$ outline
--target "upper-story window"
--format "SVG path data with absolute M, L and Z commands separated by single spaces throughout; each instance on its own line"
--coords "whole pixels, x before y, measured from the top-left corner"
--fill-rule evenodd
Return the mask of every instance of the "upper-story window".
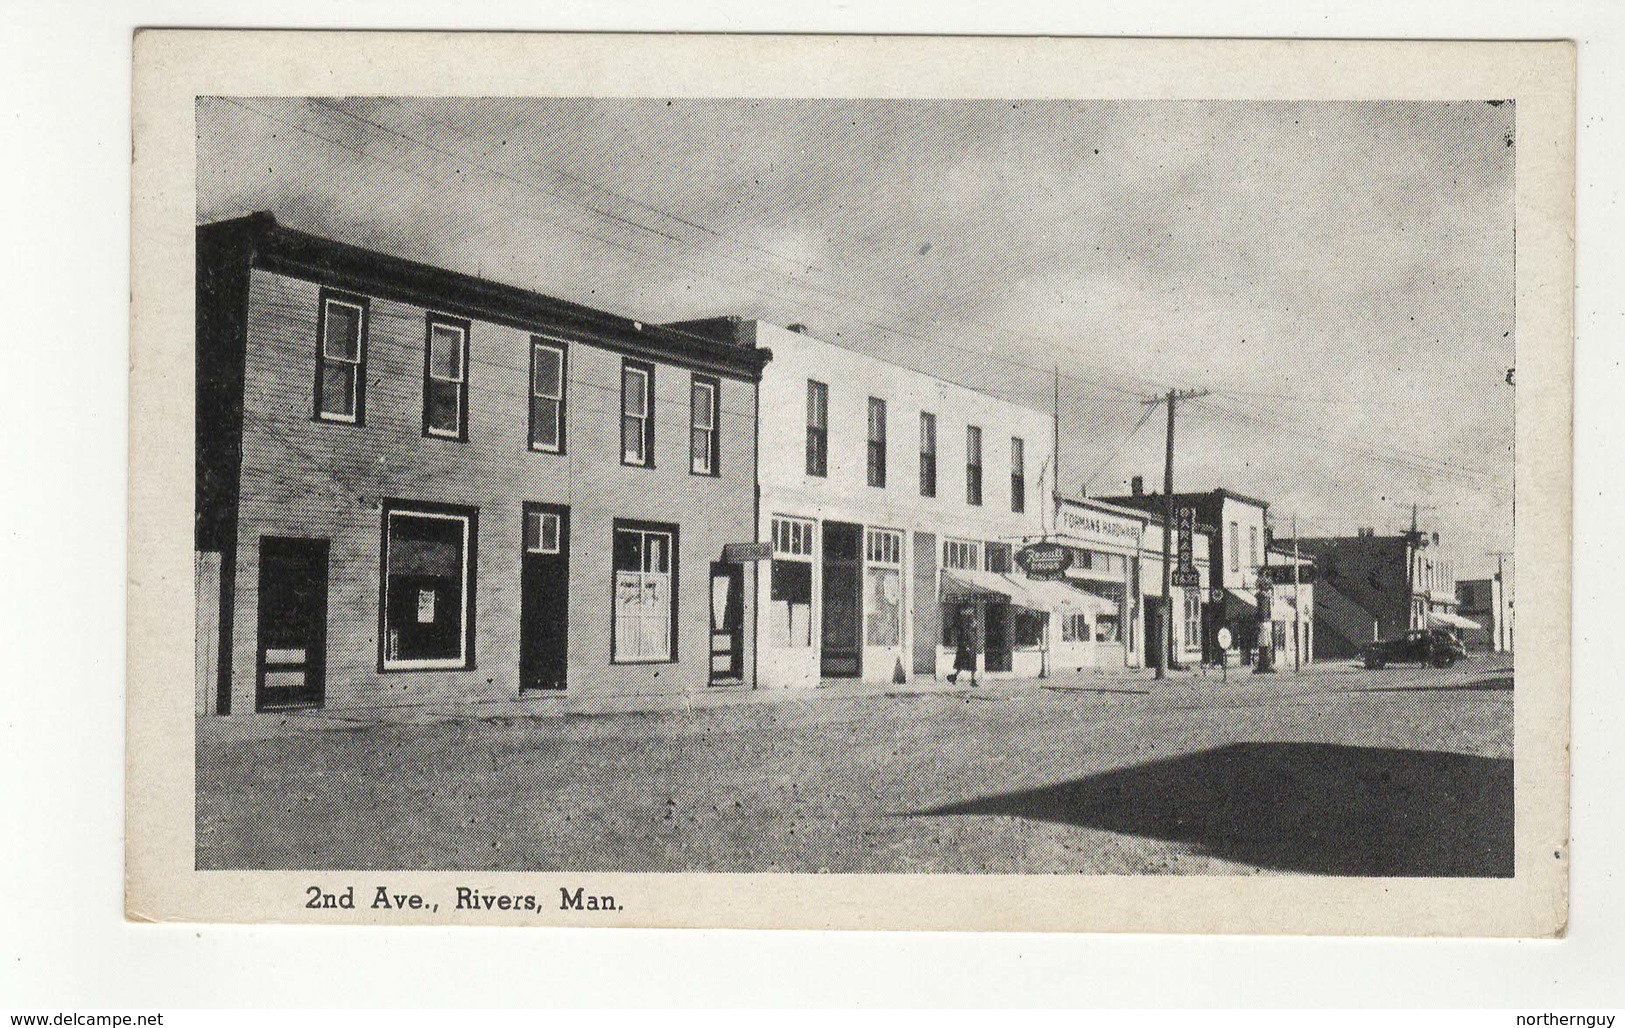
M 936 416 L 929 412 L 920 412 L 920 495 L 924 497 L 936 497 L 937 459 Z
M 695 375 L 691 381 L 691 472 L 695 474 L 715 476 L 718 471 L 719 382 L 715 379 Z
M 431 314 L 428 318 L 425 351 L 423 430 L 426 435 L 466 441 L 467 419 L 467 362 L 469 322 Z
M 362 424 L 364 417 L 365 363 L 367 302 L 363 297 L 323 293 L 319 321 L 315 407 L 317 419 Z
M 621 431 L 622 463 L 627 465 L 653 467 L 653 446 L 654 368 L 650 365 L 631 361 L 623 361 L 621 392 Z
M 565 351 L 562 343 L 533 336 L 531 350 L 530 424 L 529 437 L 531 450 L 559 453 L 564 452 Z
M 1259 552 L 1259 534 L 1257 526 L 1249 526 L 1249 566 L 1255 568 L 1260 565 Z
M 826 478 L 828 471 L 828 386 L 824 383 L 809 379 L 807 385 L 806 475 Z
M 1018 513 L 1024 512 L 1026 504 L 1025 479 L 1024 441 L 1018 437 L 1011 437 L 1011 511 Z
M 981 506 L 983 497 L 982 483 L 982 430 L 976 426 L 967 426 L 967 470 L 966 487 L 967 503 L 974 506 Z
M 1229 531 L 1230 571 L 1235 572 L 1240 570 L 1240 556 L 1239 523 L 1233 520 L 1229 525 Z
M 868 401 L 868 437 L 867 454 L 868 484 L 873 487 L 885 488 L 886 482 L 887 448 L 887 412 L 885 400 L 871 397 Z

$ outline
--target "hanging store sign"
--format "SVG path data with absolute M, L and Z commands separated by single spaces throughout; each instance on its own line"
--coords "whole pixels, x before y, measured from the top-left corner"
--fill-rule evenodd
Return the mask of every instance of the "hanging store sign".
M 1050 580 L 1059 578 L 1072 566 L 1073 554 L 1069 548 L 1051 543 L 1036 543 L 1023 546 L 1015 555 L 1015 561 L 1027 578 L 1035 580 Z
M 742 563 L 772 560 L 773 554 L 772 543 L 768 541 L 755 542 L 726 543 L 723 548 L 722 559 L 724 563 Z
M 1071 538 L 1122 548 L 1138 548 L 1141 544 L 1142 525 L 1139 521 L 1081 507 L 1063 505 L 1058 512 L 1058 529 Z
M 1176 516 L 1176 565 L 1169 578 L 1173 586 L 1184 588 L 1200 588 L 1200 575 L 1194 564 L 1194 535 L 1196 512 L 1193 507 L 1179 507 Z

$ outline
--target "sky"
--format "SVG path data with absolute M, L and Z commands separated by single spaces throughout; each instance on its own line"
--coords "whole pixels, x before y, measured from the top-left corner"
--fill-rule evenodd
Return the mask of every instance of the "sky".
M 1514 104 L 1471 101 L 1421 103 L 946 100 L 220 98 L 198 100 L 198 223 L 269 209 L 285 225 L 655 322 L 729 314 L 806 327 L 814 335 L 1048 411 L 1057 370 L 1061 400 L 1060 490 L 1099 496 L 1126 492 L 1133 474 L 1161 489 L 1166 411 L 1140 401 L 1173 388 L 1210 390 L 1177 408 L 1176 490 L 1225 487 L 1266 500 L 1282 537 L 1296 514 L 1304 536 L 1404 529 L 1416 503 L 1423 529 L 1438 532 L 1460 578 L 1486 574 L 1512 545 Z

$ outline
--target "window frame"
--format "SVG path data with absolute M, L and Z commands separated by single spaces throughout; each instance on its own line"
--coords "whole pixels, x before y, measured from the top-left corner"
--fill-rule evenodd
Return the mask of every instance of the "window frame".
M 925 498 L 935 498 L 937 494 L 937 419 L 934 412 L 920 411 L 920 478 L 919 487 L 920 495 Z
M 522 527 L 522 552 L 526 554 L 547 555 L 559 555 L 563 554 L 564 530 L 564 518 L 559 509 L 537 504 L 527 504 L 523 512 L 525 521 Z M 545 544 L 547 519 L 551 519 L 554 526 L 554 545 L 550 548 Z M 536 535 L 537 545 L 533 547 L 529 545 L 531 518 L 536 518 L 538 527 Z
M 318 293 L 318 314 L 315 344 L 315 371 L 312 421 L 361 426 L 365 425 L 365 398 L 367 347 L 370 324 L 370 298 L 361 295 L 323 288 Z M 352 308 L 358 311 L 357 359 L 353 362 L 342 358 L 332 359 L 327 357 L 325 349 L 329 307 L 335 304 Z M 327 413 L 323 405 L 323 373 L 329 360 L 351 365 L 354 374 L 353 391 L 353 416 Z
M 829 458 L 829 414 L 828 385 L 818 380 L 807 378 L 805 473 L 807 477 L 827 478 Z M 816 411 L 819 415 L 816 425 L 814 415 Z M 815 404 L 815 396 L 820 401 Z
M 628 666 L 674 664 L 678 663 L 680 591 L 679 587 L 680 551 L 680 533 L 678 524 L 617 518 L 613 520 L 610 553 L 610 601 L 611 607 L 610 666 Z M 663 658 L 636 657 L 628 658 L 619 655 L 618 577 L 621 571 L 615 565 L 615 551 L 616 537 L 622 532 L 665 535 L 668 540 L 670 573 L 669 578 L 668 655 Z
M 966 440 L 966 501 L 969 506 L 982 506 L 984 500 L 983 463 L 984 455 L 982 449 L 983 438 L 980 426 L 967 425 Z
M 625 467 L 655 468 L 654 442 L 655 366 L 651 363 L 623 357 L 619 379 L 619 390 L 620 462 Z M 627 419 L 636 416 L 627 413 L 626 375 L 630 371 L 644 375 L 644 409 L 641 419 L 642 462 L 627 460 Z
M 1026 508 L 1024 440 L 1020 437 L 1011 436 L 1011 511 L 1015 513 L 1025 513 Z
M 478 507 L 390 498 L 381 501 L 380 536 L 377 672 L 381 674 L 430 671 L 477 671 L 476 650 L 478 543 Z M 402 660 L 388 657 L 388 632 L 390 518 L 394 515 L 463 521 L 462 630 L 462 652 L 457 660 L 435 658 Z
M 471 348 L 471 324 L 469 320 L 431 311 L 426 313 L 425 322 L 422 392 L 422 431 L 424 437 L 461 442 L 467 442 L 469 383 L 470 376 L 469 359 Z M 459 370 L 462 376 L 457 380 L 440 378 L 432 373 L 432 349 L 434 334 L 437 327 L 457 330 L 460 334 Z M 432 426 L 430 416 L 431 405 L 430 392 L 432 382 L 453 383 L 457 386 L 458 415 L 456 431 L 446 431 Z
M 564 340 L 540 334 L 531 334 L 530 339 L 530 359 L 527 395 L 528 421 L 527 446 L 531 452 L 563 455 L 566 451 L 566 412 L 568 401 L 568 380 L 569 360 L 568 343 Z M 537 354 L 541 348 L 557 352 L 559 356 L 559 385 L 557 398 L 536 393 Z M 554 399 L 558 405 L 556 432 L 557 446 L 551 447 L 537 444 L 536 399 Z
M 982 544 L 978 541 L 951 537 L 943 537 L 942 566 L 944 570 L 981 570 L 984 557 Z M 969 556 L 969 562 L 962 565 L 949 561 L 950 547 L 961 547 L 963 553 Z
M 1249 568 L 1254 569 L 1260 567 L 1259 530 L 1257 525 L 1249 525 Z
M 690 387 L 690 423 L 689 427 L 690 445 L 690 474 L 706 477 L 720 477 L 720 411 L 721 391 L 720 380 L 714 376 L 692 373 Z M 707 428 L 696 423 L 695 416 L 697 391 L 702 388 L 710 390 L 711 398 L 710 408 L 712 420 Z M 709 446 L 708 469 L 696 470 L 696 432 L 709 432 Z
M 1182 648 L 1187 651 L 1202 649 L 1202 612 L 1203 608 L 1201 590 L 1186 588 L 1184 592 L 1183 604 L 1184 614 L 1182 625 Z
M 1230 569 L 1231 573 L 1241 571 L 1240 562 L 1240 543 L 1239 522 L 1232 519 L 1229 523 Z
M 867 405 L 867 482 L 870 487 L 885 489 L 887 481 L 887 403 L 885 399 L 870 396 Z

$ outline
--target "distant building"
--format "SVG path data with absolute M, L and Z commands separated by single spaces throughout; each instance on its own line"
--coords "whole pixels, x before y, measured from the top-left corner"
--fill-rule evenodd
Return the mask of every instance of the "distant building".
M 1301 553 L 1314 559 L 1318 585 L 1318 649 L 1323 657 L 1356 657 L 1364 644 L 1378 638 L 1392 638 L 1414 628 L 1443 627 L 1458 631 L 1480 626 L 1459 614 L 1454 568 L 1441 546 L 1438 533 L 1414 531 L 1380 536 L 1365 528 L 1352 537 L 1306 537 L 1296 540 Z
M 1173 507 L 1195 509 L 1197 530 L 1207 536 L 1212 562 L 1212 581 L 1207 585 L 1201 652 L 1204 663 L 1220 662 L 1219 629 L 1228 627 L 1232 642 L 1225 658 L 1235 663 L 1252 663 L 1260 647 L 1260 630 L 1267 619 L 1277 662 L 1292 662 L 1295 647 L 1303 663 L 1313 659 L 1313 572 L 1292 576 L 1290 549 L 1271 548 L 1268 524 L 1268 502 L 1222 488 L 1207 491 L 1175 493 Z M 1161 519 L 1167 502 L 1162 494 L 1144 492 L 1142 477 L 1134 477 L 1131 495 L 1102 498 L 1107 503 L 1149 512 Z M 1267 618 L 1260 614 L 1258 585 L 1263 572 L 1273 585 Z M 1297 613 L 1299 588 L 1303 593 L 1301 614 Z M 1302 564 L 1312 563 L 1305 554 Z
M 1500 653 L 1512 651 L 1512 603 L 1506 592 L 1502 575 L 1498 574 L 1488 578 L 1457 581 L 1458 612 L 1461 617 L 1476 623 L 1479 627 L 1462 630 L 1461 638 L 1469 649 Z

